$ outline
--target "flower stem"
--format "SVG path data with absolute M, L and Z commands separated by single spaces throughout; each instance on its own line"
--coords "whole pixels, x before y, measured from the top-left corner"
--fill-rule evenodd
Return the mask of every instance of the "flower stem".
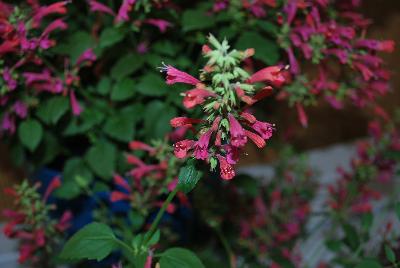
M 178 192 L 178 187 L 177 187 L 168 195 L 167 199 L 164 202 L 161 208 L 158 212 L 155 219 L 152 224 L 145 239 L 144 244 L 145 246 L 150 241 L 156 231 L 156 230 L 163 215 L 167 207 Z

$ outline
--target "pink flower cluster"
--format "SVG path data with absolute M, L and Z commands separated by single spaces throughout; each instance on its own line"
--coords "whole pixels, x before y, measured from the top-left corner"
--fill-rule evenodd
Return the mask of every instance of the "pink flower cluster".
M 62 78 L 55 69 L 53 65 L 49 64 L 45 57 L 43 52 L 56 45 L 56 41 L 50 37 L 57 31 L 67 29 L 68 26 L 63 19 L 58 18 L 44 26 L 43 19 L 55 15 L 62 15 L 66 14 L 68 1 L 60 1 L 47 6 L 41 6 L 38 1 L 28 1 L 29 7 L 21 16 L 15 7 L 0 1 L 0 6 L 2 10 L 0 13 L 0 55 L 4 61 L 0 67 L 0 84 L 2 81 L 3 86 L 0 90 L 0 106 L 4 107 L 1 121 L 0 130 L 13 134 L 16 129 L 16 118 L 24 119 L 27 115 L 31 104 L 22 100 L 18 95 L 22 91 L 18 89 L 22 85 L 31 90 L 22 94 L 35 96 L 45 91 L 54 94 L 69 95 L 72 111 L 74 115 L 79 115 L 82 110 L 76 98 L 75 92 L 72 87 L 79 84 L 79 78 L 78 73 L 81 67 L 96 60 L 96 56 L 91 49 L 86 50 L 72 66 L 69 59 L 65 59 L 64 68 Z
M 125 178 L 117 174 L 114 175 L 114 182 L 116 189 L 111 192 L 110 202 L 126 201 L 130 202 L 133 206 L 139 206 L 140 210 L 149 209 L 162 206 L 162 202 L 158 199 L 166 190 L 171 191 L 177 186 L 177 177 L 176 170 L 179 170 L 178 163 L 173 164 L 169 163 L 173 148 L 169 148 L 167 144 L 159 144 L 154 147 L 139 141 L 131 141 L 128 147 L 134 152 L 141 151 L 147 153 L 142 159 L 148 159 L 148 161 L 143 160 L 133 154 L 127 154 L 126 159 L 128 163 L 133 166 Z M 187 197 L 180 191 L 177 195 L 180 204 L 188 205 Z M 167 208 L 168 213 L 173 213 L 177 207 L 172 202 Z M 137 200 L 141 200 L 140 204 Z M 147 164 L 146 162 L 152 163 Z
M 162 67 L 162 71 L 166 72 L 166 83 L 170 85 L 181 82 L 195 87 L 190 90 L 186 91 L 182 104 L 189 109 L 200 106 L 205 110 L 207 119 L 196 119 L 184 117 L 173 118 L 170 123 L 175 128 L 186 128 L 196 132 L 195 125 L 200 127 L 198 134 L 198 139 L 183 139 L 174 144 L 175 157 L 184 158 L 190 154 L 195 158 L 209 162 L 213 169 L 219 161 L 221 178 L 228 180 L 235 176 L 235 171 L 232 165 L 238 162 L 240 153 L 249 140 L 253 141 L 257 147 L 262 148 L 266 145 L 265 141 L 271 138 L 274 130 L 274 125 L 267 122 L 258 121 L 248 108 L 259 100 L 269 95 L 272 91 L 272 86 L 281 86 L 285 81 L 284 68 L 277 66 L 267 67 L 250 76 L 243 70 L 236 66 L 231 67 L 244 76 L 240 77 L 239 73 L 237 79 L 230 79 L 229 73 L 225 78 L 217 59 L 213 59 L 214 55 L 218 55 L 218 49 L 213 50 L 208 46 L 203 46 L 203 54 L 211 59 L 203 69 L 201 80 L 194 77 L 169 65 Z M 233 51 L 230 55 L 239 62 L 255 53 L 250 49 L 243 52 Z M 255 87 L 261 83 L 269 83 L 259 89 Z
M 386 123 L 387 127 L 383 129 L 379 121 L 371 121 L 369 128 L 372 140 L 359 142 L 357 150 L 357 155 L 352 161 L 352 170 L 347 172 L 342 169 L 338 170 L 342 178 L 334 185 L 328 187 L 330 194 L 329 206 L 335 211 L 351 213 L 364 213 L 371 212 L 373 202 L 381 198 L 382 194 L 371 185 L 371 182 L 386 183 L 390 182 L 394 178 L 396 170 L 398 166 L 396 159 L 391 157 L 391 155 L 400 153 L 400 134 L 398 126 L 392 122 Z M 356 192 L 354 192 L 354 184 L 356 187 Z
M 365 38 L 365 34 L 371 22 L 355 10 L 360 1 L 347 1 L 343 3 L 339 1 L 322 1 L 316 0 L 312 1 L 288 0 L 283 8 L 284 15 L 278 22 L 282 24 L 279 38 L 281 47 L 286 50 L 291 68 L 291 72 L 295 75 L 301 74 L 298 58 L 301 57 L 318 66 L 318 74 L 316 78 L 308 78 L 308 90 L 310 94 L 323 97 L 335 108 L 340 109 L 343 105 L 343 101 L 347 98 L 351 99 L 356 105 L 362 106 L 374 100 L 377 96 L 385 94 L 389 88 L 388 81 L 390 77 L 389 71 L 384 68 L 382 58 L 376 54 L 380 52 L 393 52 L 395 43 L 391 40 L 382 41 Z M 334 7 L 338 12 L 334 18 L 329 11 Z M 289 92 L 285 92 L 287 98 L 296 98 Z M 303 102 L 300 98 L 292 102 Z M 338 65 L 342 71 L 338 72 Z
M 57 222 L 50 219 L 48 213 L 51 209 L 51 206 L 45 204 L 47 199 L 52 192 L 61 185 L 60 179 L 56 176 L 49 185 L 41 201 L 39 195 L 36 191 L 37 186 L 34 186 L 33 191 L 30 190 L 33 188 L 22 188 L 25 186 L 20 186 L 20 188 L 8 188 L 4 189 L 5 193 L 15 198 L 16 210 L 7 209 L 3 210 L 3 215 L 9 220 L 3 230 L 5 235 L 10 238 L 17 239 L 20 241 L 19 252 L 19 263 L 30 262 L 33 266 L 44 256 L 50 253 L 51 247 L 55 243 L 56 239 L 62 237 L 62 235 L 69 227 L 69 223 L 73 215 L 68 210 L 63 214 Z

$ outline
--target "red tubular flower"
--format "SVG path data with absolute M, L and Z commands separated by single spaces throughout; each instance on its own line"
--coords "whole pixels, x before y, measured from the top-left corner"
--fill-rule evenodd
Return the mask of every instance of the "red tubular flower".
M 166 32 L 167 28 L 172 26 L 173 25 L 169 22 L 165 20 L 161 19 L 147 19 L 143 22 L 152 25 L 158 28 L 162 34 L 163 33 Z
M 213 132 L 211 129 L 209 130 L 200 136 L 199 140 L 194 144 L 194 152 L 193 154 L 196 159 L 200 159 L 205 160 L 208 158 L 208 148 L 211 135 Z
M 156 151 L 157 150 L 153 147 L 152 147 L 149 145 L 139 141 L 131 141 L 129 144 L 129 148 L 132 150 L 143 150 L 149 152 L 150 154 L 154 154 Z
M 195 85 L 199 83 L 200 83 L 200 81 L 192 76 L 169 65 L 168 65 L 161 68 L 161 71 L 163 71 L 167 73 L 166 82 L 169 86 L 170 85 L 177 83 L 181 83 Z
M 233 146 L 238 147 L 242 147 L 246 144 L 247 140 L 244 130 L 240 124 L 233 115 L 229 114 L 228 116 L 229 122 L 230 138 L 230 142 Z
M 194 142 L 195 141 L 191 140 L 186 139 L 176 143 L 173 145 L 174 149 L 174 153 L 177 158 L 181 159 L 186 157 L 189 150 L 193 148 Z
M 124 200 L 130 200 L 130 195 L 127 194 L 122 192 L 116 191 L 112 191 L 111 194 L 110 198 L 111 202 L 116 202 Z
M 129 192 L 131 191 L 131 187 L 130 186 L 125 179 L 123 179 L 120 175 L 116 174 L 113 176 L 114 182 L 115 184 L 121 187 Z
M 272 135 L 274 130 L 274 126 L 271 124 L 266 122 L 256 121 L 255 123 L 251 125 L 252 128 L 265 140 L 266 140 L 270 139 Z
M 189 109 L 194 107 L 198 105 L 203 103 L 207 97 L 215 96 L 216 94 L 209 91 L 205 89 L 200 88 L 196 88 L 186 92 L 183 101 L 184 106 Z
M 253 74 L 248 80 L 249 83 L 264 82 L 268 82 L 278 87 L 282 85 L 285 81 L 286 80 L 282 73 L 282 67 L 278 66 L 271 66 L 263 69 Z
M 57 177 L 54 177 L 47 188 L 43 197 L 43 199 L 45 202 L 53 191 L 61 186 L 61 180 L 59 176 L 55 176 Z
M 245 130 L 245 132 L 246 136 L 252 140 L 258 148 L 262 148 L 265 147 L 266 144 L 264 139 L 258 135 L 254 133 L 247 130 Z
M 199 119 L 195 119 L 184 117 L 176 117 L 170 120 L 170 125 L 175 128 L 179 127 L 188 126 L 192 126 L 192 124 L 195 124 L 203 122 L 205 120 Z
M 223 156 L 219 155 L 218 154 L 218 158 L 220 166 L 220 174 L 221 178 L 225 180 L 229 180 L 233 178 L 235 176 L 235 172 L 233 168 L 227 161 Z
M 247 121 L 252 124 L 256 122 L 257 121 L 255 116 L 247 112 L 242 112 L 240 115 L 241 117 Z

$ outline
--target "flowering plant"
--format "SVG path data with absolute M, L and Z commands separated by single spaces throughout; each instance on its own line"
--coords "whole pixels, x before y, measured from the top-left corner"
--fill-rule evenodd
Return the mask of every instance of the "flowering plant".
M 187 2 L 178 0 L 64 1 L 36 0 L 0 1 L 0 135 L 7 140 L 16 163 L 25 164 L 30 172 L 46 167 L 59 170 L 45 192 L 39 195 L 37 184 L 25 182 L 10 192 L 16 200 L 17 210 L 4 212 L 10 220 L 5 229 L 6 235 L 21 240 L 20 261 L 35 265 L 52 266 L 65 261 L 85 261 L 85 267 L 100 265 L 119 267 L 212 267 L 219 266 L 242 267 L 313 267 L 317 262 L 302 257 L 302 241 L 315 231 L 308 228 L 308 223 L 320 214 L 339 227 L 326 230 L 326 246 L 335 256 L 329 260 L 316 258 L 320 266 L 331 264 L 346 267 L 379 267 L 388 263 L 379 254 L 382 248 L 393 268 L 398 265 L 395 254 L 398 237 L 388 226 L 383 233 L 384 243 L 371 241 L 373 210 L 380 195 L 372 186 L 375 180 L 391 181 L 397 170 L 397 127 L 375 102 L 377 97 L 388 92 L 390 74 L 377 52 L 393 52 L 394 44 L 391 40 L 372 40 L 365 36 L 370 21 L 356 11 L 360 1 L 288 0 L 241 1 L 229 0 Z M 376 122 L 370 124 L 374 142 L 361 144 L 359 158 L 353 161 L 353 171 L 340 173 L 343 178 L 328 188 L 330 193 L 323 211 L 313 211 L 313 203 L 323 185 L 319 185 L 313 172 L 303 162 L 290 160 L 281 153 L 275 176 L 267 183 L 240 174 L 236 167 L 254 144 L 260 150 L 280 131 L 278 120 L 268 114 L 268 122 L 263 120 L 266 108 L 265 99 L 268 95 L 296 107 L 300 123 L 305 127 L 309 121 L 303 106 L 320 103 L 323 98 L 339 110 L 349 99 L 359 107 L 371 106 L 390 126 L 383 131 Z M 199 236 L 205 229 L 217 236 Z M 386 202 L 390 212 L 396 202 Z M 166 86 L 158 70 L 165 74 Z M 51 192 L 57 206 L 48 198 Z

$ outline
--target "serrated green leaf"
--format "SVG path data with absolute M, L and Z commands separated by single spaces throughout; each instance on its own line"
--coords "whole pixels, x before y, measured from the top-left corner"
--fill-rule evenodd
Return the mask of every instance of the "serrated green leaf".
M 196 169 L 194 165 L 188 165 L 181 168 L 178 177 L 178 185 L 179 189 L 185 193 L 188 193 L 194 189 L 197 183 L 200 179 L 201 177 L 201 173 L 197 170 Z
M 116 154 L 117 152 L 115 146 L 107 142 L 100 141 L 90 148 L 85 155 L 85 159 L 95 174 L 103 179 L 107 180 L 111 180 L 114 170 L 115 172 L 116 160 Z
M 182 19 L 183 31 L 199 30 L 212 27 L 214 25 L 214 21 L 213 17 L 210 16 L 206 17 L 205 11 L 201 10 L 186 10 L 183 14 Z
M 71 60 L 72 63 L 75 64 L 79 56 L 86 50 L 90 48 L 92 48 L 96 45 L 96 41 L 95 41 L 90 33 L 82 31 L 78 31 L 68 36 L 68 39 L 64 42 L 59 44 L 52 49 L 55 52 L 61 54 L 66 54 L 70 56 Z
M 84 110 L 79 117 L 73 117 L 64 132 L 64 135 L 68 136 L 73 135 L 84 133 L 91 129 L 93 127 L 99 124 L 103 121 L 104 115 L 105 114 L 101 112 L 96 109 L 86 108 Z
M 120 114 L 110 117 L 106 120 L 104 128 L 104 132 L 111 137 L 117 140 L 125 142 L 128 142 L 132 140 L 134 135 L 134 124 L 132 120 L 131 121 L 131 116 L 127 114 Z
M 80 230 L 69 239 L 65 245 L 60 255 L 61 259 L 79 260 L 84 259 L 100 261 L 109 255 L 117 246 L 115 242 L 116 238 L 111 228 L 104 224 L 98 223 L 95 222 L 87 225 Z
M 148 103 L 144 112 L 144 115 L 145 135 L 150 139 L 164 138 L 167 133 L 171 131 L 171 127 L 169 122 L 172 118 L 176 116 L 177 113 L 175 108 L 160 101 L 153 101 Z
M 113 88 L 111 95 L 111 100 L 116 101 L 123 101 L 128 99 L 134 96 L 135 92 L 135 84 L 133 80 L 128 78 L 124 78 L 116 83 Z
M 124 33 L 120 30 L 122 29 L 114 27 L 110 27 L 105 29 L 101 32 L 100 38 L 99 45 L 101 48 L 105 48 L 111 46 L 120 41 L 124 38 Z
M 119 80 L 130 75 L 140 68 L 143 64 L 143 59 L 137 55 L 135 54 L 129 54 L 125 56 L 120 58 L 114 66 L 112 67 L 111 72 L 111 77 L 115 79 L 115 80 Z
M 160 260 L 160 267 L 163 268 L 177 268 L 175 267 L 184 268 L 204 268 L 204 266 L 201 261 L 192 251 L 182 248 L 171 248 L 162 253 Z
M 162 96 L 167 94 L 168 93 L 168 89 L 164 81 L 159 74 L 149 73 L 148 73 L 141 78 L 139 83 L 137 86 L 137 91 L 144 95 L 149 96 Z
M 66 113 L 69 107 L 69 100 L 65 97 L 61 96 L 57 96 L 51 98 L 40 105 L 37 111 L 37 116 L 44 122 L 48 124 L 53 124 L 57 123 L 60 118 Z
M 360 239 L 359 238 L 358 233 L 355 227 L 350 224 L 345 223 L 345 224 L 341 225 L 343 226 L 343 230 L 345 234 L 344 242 L 353 250 L 356 250 L 358 247 L 360 243 Z
M 38 121 L 33 119 L 29 119 L 29 120 L 23 122 L 19 125 L 18 132 L 19 138 L 23 145 L 27 148 L 32 152 L 36 149 L 40 142 L 42 138 L 43 134 L 43 130 L 41 125 Z
M 97 91 L 100 95 L 104 95 L 108 94 L 111 89 L 111 79 L 108 77 L 103 77 L 99 82 L 97 86 Z

